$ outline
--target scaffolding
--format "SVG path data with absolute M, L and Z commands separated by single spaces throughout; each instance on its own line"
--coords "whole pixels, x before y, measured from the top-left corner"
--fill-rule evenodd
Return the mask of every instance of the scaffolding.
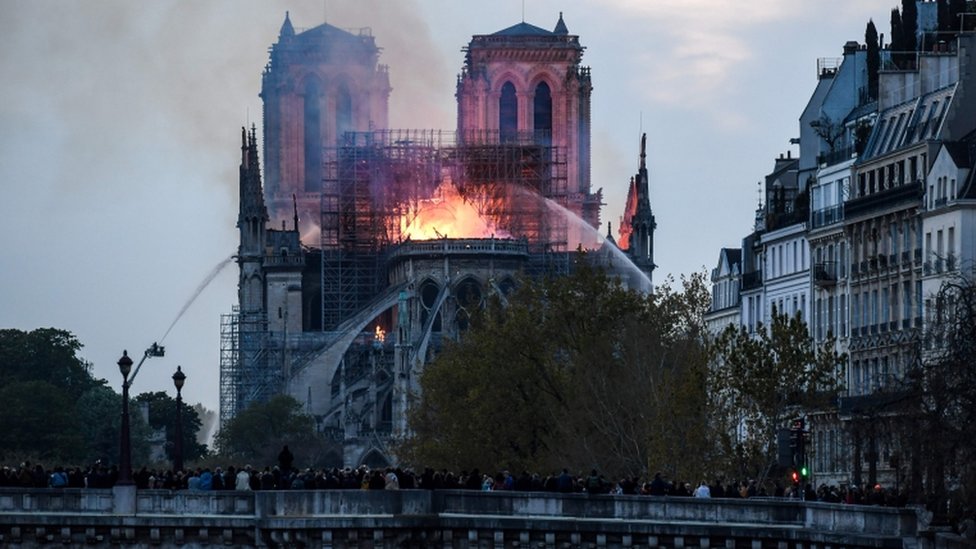
M 281 379 L 279 366 L 283 344 L 275 345 L 273 334 L 269 332 L 266 314 L 243 313 L 235 306 L 232 313 L 221 315 L 220 383 L 220 426 L 255 402 L 263 402 L 279 391 Z
M 566 153 L 553 145 L 548 132 L 521 132 L 475 131 L 460 133 L 432 130 L 378 130 L 367 132 L 347 132 L 338 146 L 325 148 L 321 200 L 321 250 L 322 328 L 328 332 L 364 306 L 386 285 L 385 254 L 402 240 L 403 222 L 421 201 L 430 199 L 444 181 L 453 184 L 460 195 L 500 231 L 517 238 L 527 238 L 532 253 L 567 252 L 567 219 L 554 214 L 551 202 L 578 212 L 581 208 L 568 190 Z

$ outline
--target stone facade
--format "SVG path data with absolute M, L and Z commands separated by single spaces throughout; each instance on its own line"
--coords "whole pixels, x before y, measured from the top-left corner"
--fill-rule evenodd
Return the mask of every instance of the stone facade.
M 0 489 L 0 544 L 6 547 L 73 546 L 202 547 L 220 545 L 263 547 L 442 547 L 451 548 L 498 547 L 640 547 L 759 548 L 840 547 L 857 548 L 932 547 L 935 536 L 915 510 L 768 499 L 740 500 L 634 496 L 591 496 L 579 494 L 405 490 L 401 491 L 316 491 L 202 492 L 147 490 L 136 493 L 134 510 L 123 512 L 115 509 L 111 490 L 26 490 Z

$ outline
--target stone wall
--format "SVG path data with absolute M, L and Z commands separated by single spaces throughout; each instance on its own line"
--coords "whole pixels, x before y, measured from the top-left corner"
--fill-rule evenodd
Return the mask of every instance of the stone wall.
M 282 547 L 642 547 L 748 548 L 915 547 L 924 544 L 915 510 L 800 502 L 780 499 L 741 500 L 505 492 L 431 491 L 321 491 L 205 492 L 141 490 L 134 496 L 134 510 L 125 511 L 116 500 L 126 497 L 117 490 L 44 489 L 30 490 L 0 489 L 0 547 L 123 545 L 201 547 L 215 545 Z

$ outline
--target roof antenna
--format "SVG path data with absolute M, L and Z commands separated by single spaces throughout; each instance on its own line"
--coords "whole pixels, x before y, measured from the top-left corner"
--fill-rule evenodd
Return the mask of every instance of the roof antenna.
M 323 0 L 323 22 L 326 23 L 328 22 L 327 13 L 328 15 L 328 9 L 327 11 L 328 5 L 328 0 Z
M 522 0 L 522 23 L 526 22 L 525 21 L 525 0 Z

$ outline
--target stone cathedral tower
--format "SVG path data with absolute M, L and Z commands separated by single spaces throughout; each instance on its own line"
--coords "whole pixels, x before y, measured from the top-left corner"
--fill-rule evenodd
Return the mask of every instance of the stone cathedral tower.
M 293 195 L 297 197 L 298 206 L 304 235 L 310 224 L 317 225 L 321 207 L 320 200 L 329 159 L 324 158 L 326 151 L 339 145 L 345 132 L 388 128 L 388 99 L 391 91 L 387 66 L 378 64 L 380 50 L 368 28 L 349 31 L 325 24 L 296 34 L 287 13 L 277 41 L 270 49 L 270 60 L 263 73 L 261 96 L 264 106 L 263 122 L 266 196 L 272 221 L 286 220 L 291 218 Z
M 601 194 L 590 192 L 590 102 L 591 90 L 590 69 L 580 64 L 584 49 L 577 35 L 570 35 L 561 13 L 553 31 L 523 22 L 489 35 L 475 35 L 467 46 L 465 64 L 457 83 L 458 127 L 460 139 L 497 133 L 500 142 L 522 140 L 527 137 L 551 145 L 554 154 L 565 155 L 567 170 L 565 187 L 546 194 L 578 215 L 593 227 L 598 226 Z

